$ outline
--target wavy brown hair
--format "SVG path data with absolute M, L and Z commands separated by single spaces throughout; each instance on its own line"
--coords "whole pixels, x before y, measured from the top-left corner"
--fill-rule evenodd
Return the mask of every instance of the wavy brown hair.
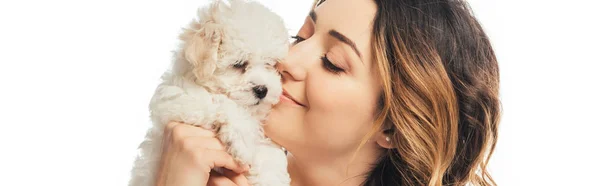
M 497 141 L 501 109 L 499 97 L 499 70 L 494 51 L 487 36 L 466 2 L 462 0 L 374 0 L 378 8 L 373 24 L 373 44 L 374 56 L 383 86 L 373 131 L 365 139 L 382 130 L 391 137 L 394 148 L 388 150 L 366 176 L 365 186 L 394 185 L 427 185 L 431 186 L 450 185 L 496 185 L 486 168 Z M 317 0 L 314 7 L 326 0 Z

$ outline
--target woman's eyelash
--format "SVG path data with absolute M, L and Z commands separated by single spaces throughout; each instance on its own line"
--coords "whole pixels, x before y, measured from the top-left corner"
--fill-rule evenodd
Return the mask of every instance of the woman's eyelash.
M 293 41 L 293 44 L 296 44 L 301 42 L 305 40 L 305 39 L 301 37 L 296 35 L 297 36 L 291 36 L 292 39 L 296 39 Z
M 340 68 L 336 66 L 328 59 L 326 55 L 323 55 L 321 58 L 323 66 L 326 70 L 331 72 L 335 74 L 338 74 L 344 72 L 344 69 Z M 297 35 L 295 36 L 291 36 L 292 39 L 295 39 L 292 44 L 297 44 L 305 40 L 305 39 Z
M 335 66 L 325 55 L 321 57 L 321 59 L 323 62 L 323 67 L 327 70 L 335 74 L 338 74 L 344 72 L 344 69 L 340 68 L 336 66 Z

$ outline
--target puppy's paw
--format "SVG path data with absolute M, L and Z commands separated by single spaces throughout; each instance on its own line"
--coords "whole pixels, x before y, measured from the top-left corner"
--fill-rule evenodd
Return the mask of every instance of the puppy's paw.
M 287 171 L 287 157 L 284 151 L 276 145 L 272 144 L 262 144 L 258 147 L 258 151 L 256 155 L 250 170 L 247 176 L 251 185 L 256 186 L 289 186 L 291 182 L 290 176 Z
M 228 143 L 228 152 L 234 157 L 238 160 L 238 162 L 245 164 L 251 164 L 255 156 L 255 151 L 256 145 L 252 143 L 254 142 L 248 142 L 239 140 L 235 140 L 233 141 Z

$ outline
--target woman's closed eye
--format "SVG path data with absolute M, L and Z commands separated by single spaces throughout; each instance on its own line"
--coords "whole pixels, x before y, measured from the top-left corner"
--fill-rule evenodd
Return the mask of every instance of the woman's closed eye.
M 330 72 L 334 73 L 334 74 L 338 75 L 344 71 L 345 70 L 333 64 L 327 57 L 327 55 L 325 55 L 321 57 L 321 59 L 323 63 L 323 67 Z
M 293 38 L 294 40 L 292 43 L 292 45 L 298 44 L 299 43 L 305 40 L 305 39 L 301 37 L 296 35 L 297 36 L 291 36 L 292 40 Z
M 326 55 L 324 55 L 320 58 L 322 61 L 323 67 L 328 71 L 334 73 L 334 74 L 338 74 L 344 72 L 344 69 L 341 68 L 335 65 L 328 59 Z M 296 39 L 292 42 L 292 45 L 295 45 L 305 40 L 305 39 L 301 37 L 296 35 L 297 36 L 291 36 L 292 39 Z

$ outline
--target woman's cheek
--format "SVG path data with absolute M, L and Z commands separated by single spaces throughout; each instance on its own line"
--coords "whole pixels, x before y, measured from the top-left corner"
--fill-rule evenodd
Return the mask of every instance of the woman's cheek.
M 307 87 L 307 92 L 309 95 L 311 109 L 307 115 L 307 124 L 314 135 L 311 139 L 318 141 L 327 141 L 327 143 L 322 143 L 323 148 L 342 150 L 347 150 L 354 147 L 356 142 L 361 140 L 364 134 L 370 129 L 368 123 L 370 115 L 365 113 L 371 112 L 368 105 L 369 99 L 365 93 L 365 90 L 359 90 L 357 86 L 352 82 L 346 82 L 336 77 L 332 78 L 324 79 L 313 85 L 319 85 Z

